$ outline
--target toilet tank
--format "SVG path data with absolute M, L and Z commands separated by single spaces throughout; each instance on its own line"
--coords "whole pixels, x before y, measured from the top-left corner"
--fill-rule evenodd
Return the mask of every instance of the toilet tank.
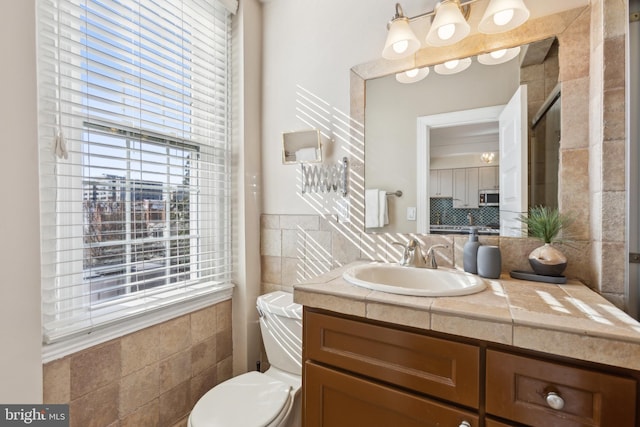
M 296 375 L 302 375 L 302 306 L 293 302 L 293 294 L 281 291 L 277 291 L 257 297 L 257 308 L 260 318 L 260 327 L 268 361 L 271 366 Z

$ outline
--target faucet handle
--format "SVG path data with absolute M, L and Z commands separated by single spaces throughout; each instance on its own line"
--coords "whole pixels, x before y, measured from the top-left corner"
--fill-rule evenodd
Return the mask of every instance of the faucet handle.
M 403 251 L 403 253 L 401 259 L 399 260 L 399 264 L 403 266 L 407 265 L 409 261 L 409 249 L 408 244 L 405 244 L 397 241 L 393 241 L 391 245 L 396 245 L 402 247 Z
M 447 246 L 442 244 L 437 244 L 430 246 L 427 252 L 425 257 L 425 261 L 427 265 L 427 268 L 437 269 L 438 267 L 436 260 L 435 253 L 434 249 L 439 248 L 447 248 Z
M 420 242 L 414 238 L 412 238 L 405 244 L 398 242 L 390 242 L 394 245 L 397 245 L 403 247 L 403 254 L 400 261 L 400 265 L 405 266 L 423 267 L 425 265 L 425 261 L 424 257 L 422 253 L 421 246 Z

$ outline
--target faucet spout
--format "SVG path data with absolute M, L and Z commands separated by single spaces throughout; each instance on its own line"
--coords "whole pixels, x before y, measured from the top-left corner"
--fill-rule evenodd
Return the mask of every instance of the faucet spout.
M 417 239 L 411 239 L 405 244 L 398 242 L 392 242 L 392 244 L 403 247 L 403 254 L 399 262 L 400 265 L 421 268 L 437 269 L 438 267 L 435 256 L 435 248 L 447 248 L 447 246 L 442 244 L 438 244 L 430 246 L 425 255 L 423 252 L 421 244 Z
M 409 266 L 421 268 L 425 267 L 426 265 L 425 259 L 422 250 L 421 245 L 419 241 L 415 239 L 411 239 L 405 244 L 398 242 L 392 242 L 392 244 L 401 246 L 404 248 L 402 257 L 399 262 L 400 265 L 405 266 Z

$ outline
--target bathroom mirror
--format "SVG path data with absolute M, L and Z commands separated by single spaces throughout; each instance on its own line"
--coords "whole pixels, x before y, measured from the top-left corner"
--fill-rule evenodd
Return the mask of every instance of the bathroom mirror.
M 457 226 L 469 225 L 469 214 L 474 224 L 489 227 L 487 234 L 498 234 L 500 220 L 497 206 L 479 206 L 476 198 L 468 209 L 457 207 L 454 196 L 431 196 L 429 190 L 432 185 L 429 181 L 435 171 L 445 169 L 454 171 L 474 167 L 484 173 L 494 171 L 500 174 L 500 154 L 498 148 L 498 115 L 523 83 L 527 86 L 528 102 L 524 104 L 527 127 L 527 134 L 531 135 L 531 118 L 538 113 L 557 82 L 558 70 L 557 42 L 554 37 L 521 46 L 519 57 L 498 65 L 485 65 L 472 58 L 471 66 L 461 73 L 450 75 L 441 75 L 434 72 L 432 66 L 426 78 L 416 83 L 404 84 L 397 81 L 395 74 L 369 79 L 365 83 L 365 188 L 401 189 L 406 197 L 388 199 L 389 225 L 379 229 L 367 229 L 368 232 L 455 232 Z M 425 155 L 420 153 L 421 121 L 439 124 L 432 126 L 426 153 L 428 158 L 421 162 L 416 158 Z M 473 112 L 493 109 L 493 118 L 481 117 Z M 526 186 L 529 171 L 526 162 L 521 171 Z M 546 174 L 557 178 L 557 161 L 554 172 L 547 167 Z M 429 227 L 430 224 L 453 227 Z M 411 215 L 417 209 L 417 216 Z M 494 180 L 500 181 L 499 175 Z
M 282 146 L 282 158 L 283 164 L 313 163 L 322 161 L 321 142 L 321 135 L 318 129 L 304 130 L 283 133 Z

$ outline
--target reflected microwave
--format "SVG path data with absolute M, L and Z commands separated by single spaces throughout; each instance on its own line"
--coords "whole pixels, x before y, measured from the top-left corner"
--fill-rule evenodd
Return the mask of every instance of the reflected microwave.
M 500 199 L 499 190 L 479 190 L 479 206 L 500 206 Z

